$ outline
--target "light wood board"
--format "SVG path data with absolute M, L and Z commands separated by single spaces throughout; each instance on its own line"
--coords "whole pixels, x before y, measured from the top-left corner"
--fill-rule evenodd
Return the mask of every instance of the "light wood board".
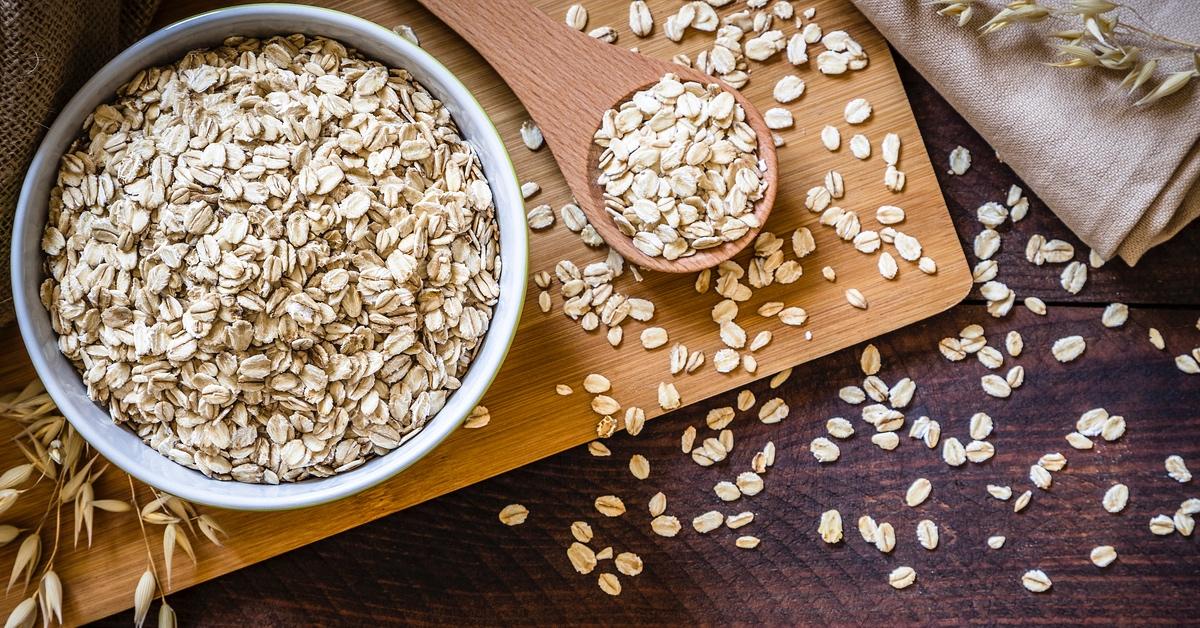
M 182 588 L 281 553 L 590 440 L 597 420 L 579 383 L 588 372 L 605 373 L 613 382 L 613 396 L 626 405 L 642 406 L 650 418 L 661 413 L 656 402 L 656 383 L 673 380 L 687 405 L 801 362 L 807 361 L 940 312 L 966 296 L 970 274 L 885 41 L 846 0 L 797 2 L 798 11 L 812 5 L 824 30 L 847 29 L 871 55 L 868 69 L 838 77 L 819 76 L 814 67 L 794 68 L 779 58 L 754 67 L 746 93 L 763 108 L 772 106 L 771 91 L 777 79 L 793 70 L 809 84 L 803 98 L 787 106 L 796 114 L 796 127 L 782 132 L 788 144 L 781 148 L 778 203 L 765 229 L 787 238 L 797 226 L 808 226 L 817 238 L 817 251 L 803 260 L 804 276 L 795 284 L 758 289 L 737 318 L 751 336 L 765 328 L 775 331 L 775 341 L 757 353 L 757 375 L 740 370 L 723 376 L 711 368 L 711 353 L 721 346 L 708 312 L 721 298 L 692 291 L 694 276 L 649 275 L 638 285 L 626 273 L 616 288 L 626 294 L 650 298 L 658 305 L 653 324 L 667 328 L 672 339 L 709 354 L 709 364 L 698 372 L 671 379 L 666 348 L 645 352 L 636 340 L 643 324 L 627 323 L 622 348 L 610 348 L 601 332 L 588 333 L 558 312 L 543 314 L 536 305 L 537 288 L 530 289 L 519 333 L 503 369 L 484 401 L 494 418 L 482 430 L 460 430 L 418 464 L 381 486 L 341 502 L 309 510 L 278 513 L 214 512 L 231 536 L 223 549 L 196 542 L 200 561 L 196 567 L 177 557 L 172 589 Z M 500 129 L 522 179 L 537 181 L 544 190 L 530 202 L 559 206 L 570 197 L 548 151 L 530 152 L 521 144 L 518 128 L 528 115 L 498 76 L 470 48 L 413 1 L 349 0 L 323 3 L 391 27 L 405 22 L 416 30 L 423 46 L 452 69 L 478 98 Z M 77 624 L 130 607 L 135 584 L 147 561 L 134 517 L 99 514 L 93 548 L 73 550 L 67 537 L 54 565 L 65 583 L 67 624 Z M 848 190 L 840 205 L 858 211 L 865 228 L 879 229 L 873 214 L 881 203 L 902 206 L 909 217 L 898 229 L 917 236 L 940 270 L 928 277 L 904 260 L 896 282 L 882 280 L 876 268 L 877 256 L 858 253 L 803 207 L 804 194 L 832 168 L 844 174 Z M 711 34 L 690 32 L 680 45 L 668 41 L 657 26 L 653 37 L 639 40 L 628 29 L 626 2 L 589 2 L 589 28 L 607 24 L 619 30 L 619 44 L 665 59 L 683 51 L 693 55 L 711 42 Z M 603 251 L 590 250 L 560 224 L 531 236 L 531 271 L 552 270 L 557 261 L 568 258 L 580 264 L 601 259 Z M 904 193 L 893 194 L 884 189 L 878 143 L 886 132 L 898 133 L 903 142 L 900 166 L 909 179 Z M 34 377 L 14 329 L 0 331 L 0 345 L 9 350 L 0 370 L 0 386 L 10 390 Z M 782 327 L 753 313 L 759 304 L 770 299 L 804 307 L 811 316 L 803 328 Z M 164 3 L 159 25 L 226 3 L 200 0 Z M 842 119 L 846 101 L 865 96 L 875 108 L 870 122 L 852 129 Z M 37 498 L 27 497 L 4 516 L 5 521 L 33 527 L 42 514 Z M 129 498 L 125 475 L 111 470 L 96 489 L 97 497 Z M 871 138 L 875 153 L 867 161 L 854 160 L 845 144 L 856 131 Z M 842 129 L 844 148 L 833 154 L 821 147 L 818 135 L 826 122 Z M 871 301 L 866 311 L 851 308 L 843 291 L 855 286 Z M 559 20 L 570 2 L 566 0 L 535 0 L 535 4 Z M 668 0 L 649 2 L 658 24 L 679 4 Z M 18 461 L 15 447 L 0 450 L 3 469 Z M 558 382 L 575 386 L 577 394 L 562 398 L 553 391 Z M 0 565 L 11 566 L 15 547 L 0 549 Z M 823 265 L 837 269 L 836 284 L 821 279 Z M 804 420 L 800 400 L 794 400 L 791 421 Z M 21 598 L 16 589 L 3 600 L 7 611 Z M 161 542 L 158 530 L 151 530 L 156 559 Z M 618 69 L 596 68 L 595 81 Z M 493 519 L 466 525 L 501 525 Z M 2 424 L 3 436 L 12 436 L 12 426 Z M 49 545 L 52 526 L 42 536 Z M 69 508 L 63 526 L 70 530 Z M 555 291 L 555 309 L 563 301 Z

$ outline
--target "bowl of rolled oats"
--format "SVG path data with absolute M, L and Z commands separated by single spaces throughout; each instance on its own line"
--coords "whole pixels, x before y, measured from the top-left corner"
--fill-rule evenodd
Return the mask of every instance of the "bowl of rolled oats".
M 419 46 L 379 25 L 337 11 L 280 4 L 243 6 L 197 15 L 146 36 L 100 70 L 63 109 L 31 163 L 14 220 L 12 276 L 16 312 L 26 347 L 45 386 L 72 425 L 106 459 L 153 486 L 191 501 L 234 509 L 286 509 L 328 502 L 374 486 L 420 459 L 463 423 L 495 376 L 513 338 L 524 299 L 528 243 L 522 200 L 513 167 L 492 121 L 459 80 Z

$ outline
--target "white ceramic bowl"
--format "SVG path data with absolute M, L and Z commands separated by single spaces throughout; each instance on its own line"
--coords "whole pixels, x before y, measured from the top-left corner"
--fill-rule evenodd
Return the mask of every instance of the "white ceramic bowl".
M 273 510 L 311 506 L 348 496 L 384 481 L 419 460 L 461 424 L 496 375 L 514 336 L 524 298 L 527 272 L 528 233 L 516 173 L 497 131 L 480 105 L 456 77 L 428 53 L 380 25 L 337 11 L 283 4 L 262 4 L 217 10 L 180 21 L 143 38 L 103 67 L 71 100 L 48 131 L 30 166 L 19 200 L 12 241 L 12 281 L 17 320 L 33 364 L 62 413 L 94 448 L 112 463 L 146 483 L 190 501 L 218 507 L 251 510 Z M 46 221 L 48 200 L 61 156 L 80 132 L 83 120 L 100 103 L 113 99 L 116 89 L 143 68 L 172 62 L 190 50 L 217 45 L 229 35 L 262 36 L 297 33 L 332 37 L 358 50 L 364 57 L 410 71 L 414 78 L 446 105 L 464 137 L 477 151 L 494 196 L 500 232 L 502 271 L 499 300 L 489 331 L 460 388 L 416 436 L 397 449 L 354 470 L 336 476 L 280 485 L 257 485 L 215 480 L 175 463 L 150 448 L 128 429 L 113 423 L 106 409 L 89 400 L 77 369 L 59 352 L 50 320 L 39 299 L 39 286 L 44 277 L 40 239 Z

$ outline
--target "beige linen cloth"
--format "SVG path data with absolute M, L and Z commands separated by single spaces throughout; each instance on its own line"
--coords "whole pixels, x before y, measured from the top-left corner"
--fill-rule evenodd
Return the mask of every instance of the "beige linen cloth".
M 852 0 L 898 51 L 954 106 L 1033 190 L 1084 242 L 1106 259 L 1118 255 L 1132 265 L 1150 248 L 1169 239 L 1200 213 L 1200 88 L 1195 84 L 1153 105 L 1135 108 L 1131 97 L 1118 85 L 1124 73 L 1094 69 L 1064 69 L 1045 66 L 1055 55 L 1045 36 L 1056 26 L 1019 24 L 980 38 L 977 29 L 986 19 L 977 15 L 967 27 L 958 28 L 956 19 L 935 14 L 937 6 L 924 0 Z M 1184 41 L 1200 41 L 1200 2 L 1193 0 L 1123 0 L 1144 19 L 1144 23 L 1123 9 L 1121 19 Z M 979 4 L 991 15 L 1003 5 L 997 0 L 985 0 Z M 1187 70 L 1191 64 L 1185 59 L 1170 70 Z M 934 155 L 935 166 L 944 167 L 946 155 Z M 1129 39 L 1129 43 L 1144 46 L 1151 42 Z
M 57 112 L 84 82 L 107 61 L 140 37 L 153 15 L 159 0 L 0 0 L 0 124 L 0 324 L 13 319 L 9 275 L 9 257 L 13 215 L 26 169 L 47 127 L 52 123 Z

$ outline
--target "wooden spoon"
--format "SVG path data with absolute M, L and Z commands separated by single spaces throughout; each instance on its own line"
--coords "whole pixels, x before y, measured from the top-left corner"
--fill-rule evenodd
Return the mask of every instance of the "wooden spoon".
M 746 121 L 756 134 L 758 156 L 766 165 L 767 189 L 753 210 L 760 226 L 765 223 L 777 192 L 777 161 L 771 133 L 757 109 L 740 93 L 712 76 L 677 64 L 656 60 L 600 41 L 556 21 L 522 0 L 419 0 L 422 4 L 472 45 L 505 80 L 535 119 L 580 207 L 606 243 L 631 262 L 648 269 L 669 272 L 690 272 L 712 267 L 736 254 L 754 239 L 760 228 L 753 228 L 737 240 L 675 260 L 648 256 L 633 246 L 632 239 L 622 234 L 605 210 L 601 187 L 596 183 L 600 150 L 592 141 L 604 113 L 629 99 L 635 92 L 658 82 L 665 73 L 675 73 L 680 79 L 719 85 L 730 92 L 746 112 Z

